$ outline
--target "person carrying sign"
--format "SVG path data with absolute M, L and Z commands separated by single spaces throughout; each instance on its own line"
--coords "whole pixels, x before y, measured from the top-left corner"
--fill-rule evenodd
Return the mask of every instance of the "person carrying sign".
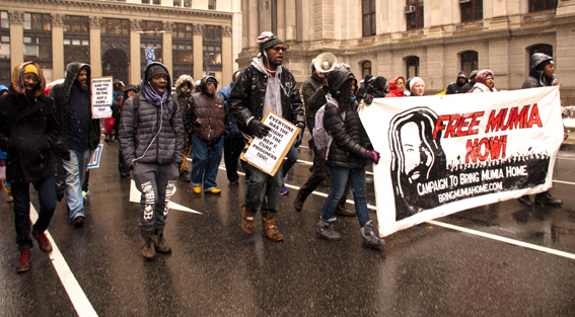
M 66 200 L 69 210 L 69 218 L 76 228 L 81 228 L 84 222 L 85 212 L 82 191 L 86 170 L 93 151 L 97 147 L 100 140 L 100 119 L 92 119 L 92 113 L 90 85 L 90 67 L 86 64 L 74 62 L 67 65 L 64 83 L 56 84 L 50 91 L 49 96 L 54 99 L 61 129 L 53 151 L 61 158 L 65 172 L 65 184 Z M 63 183 L 63 175 L 59 173 L 56 181 L 57 185 Z
M 302 104 L 295 79 L 289 70 L 281 66 L 283 61 L 284 52 L 288 49 L 283 45 L 283 41 L 275 36 L 270 32 L 264 32 L 258 38 L 260 54 L 255 58 L 251 64 L 242 71 L 233 86 L 228 101 L 232 114 L 235 118 L 241 131 L 248 135 L 264 138 L 271 129 L 260 121 L 269 109 L 301 129 L 296 142 L 301 142 L 305 120 Z M 255 214 L 261 205 L 262 221 L 262 235 L 267 237 L 273 241 L 280 241 L 284 238 L 275 225 L 276 206 L 279 196 L 283 175 L 281 166 L 272 177 L 252 165 L 247 164 L 247 174 L 249 174 L 249 183 L 244 205 L 242 211 L 242 230 L 245 235 L 252 236 L 255 230 L 254 223 Z M 261 194 L 264 185 L 267 185 L 263 204 L 261 204 Z

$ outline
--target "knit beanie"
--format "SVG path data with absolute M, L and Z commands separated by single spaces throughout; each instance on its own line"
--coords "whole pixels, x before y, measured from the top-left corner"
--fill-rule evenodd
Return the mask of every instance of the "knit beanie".
M 169 76 L 169 75 L 165 69 L 165 68 L 159 65 L 153 65 L 147 70 L 146 75 L 146 81 L 148 81 L 154 77 L 154 76 L 163 74 L 164 75 Z
M 31 64 L 27 64 L 24 68 L 24 72 L 23 70 L 22 75 L 29 74 L 27 73 L 32 73 L 36 75 L 39 79 L 40 77 L 39 73 L 35 65 Z
M 279 38 L 275 36 L 272 32 L 266 31 L 267 32 L 263 32 L 257 39 L 257 43 L 261 46 L 259 46 L 259 51 L 261 52 L 270 48 L 278 44 L 283 44 L 283 41 Z

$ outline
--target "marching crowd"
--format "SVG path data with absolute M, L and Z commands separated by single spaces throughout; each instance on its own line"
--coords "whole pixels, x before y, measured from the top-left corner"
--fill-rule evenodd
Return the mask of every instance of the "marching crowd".
M 255 233 L 255 217 L 261 213 L 262 226 L 261 234 L 274 242 L 284 239 L 275 223 L 278 198 L 288 192 L 284 185 L 286 175 L 296 161 L 305 126 L 312 135 L 309 146 L 315 154 L 310 176 L 298 192 L 293 203 L 295 211 L 301 211 L 306 198 L 330 175 L 332 187 L 319 216 L 316 233 L 320 238 L 339 241 L 342 235 L 335 230 L 336 215 L 357 217 L 364 247 L 378 248 L 385 243 L 378 235 L 367 211 L 365 165 L 379 162 L 380 154 L 372 148 L 356 111 L 360 103 L 371 104 L 374 98 L 409 97 L 424 96 L 426 84 L 422 78 L 395 77 L 388 81 L 383 77 L 366 76 L 360 83 L 346 64 L 334 64 L 322 69 L 312 60 L 311 75 L 301 88 L 302 100 L 294 76 L 282 63 L 287 48 L 281 39 L 266 31 L 257 38 L 260 52 L 248 67 L 234 73 L 229 84 L 218 91 L 218 80 L 206 74 L 197 84 L 189 75 L 180 76 L 175 82 L 175 92 L 171 94 L 172 80 L 167 67 L 154 61 L 145 68 L 140 85 L 126 85 L 116 80 L 114 91 L 113 116 L 105 120 L 105 142 L 120 141 L 119 172 L 122 178 L 131 174 L 141 194 L 139 223 L 142 239 L 142 256 L 152 261 L 157 253 L 170 253 L 171 249 L 165 239 L 163 232 L 168 216 L 168 205 L 177 179 L 191 183 L 193 194 L 221 194 L 216 182 L 218 167 L 223 155 L 228 182 L 238 184 L 238 159 L 248 140 L 253 137 L 263 138 L 271 131 L 261 120 L 270 109 L 301 130 L 274 176 L 240 160 L 246 173 L 247 191 L 241 210 L 241 230 L 248 237 Z M 100 120 L 92 118 L 89 84 L 91 77 L 89 64 L 69 63 L 63 82 L 47 88 L 41 68 L 35 62 L 25 62 L 14 68 L 11 87 L 0 86 L 0 154 L 0 176 L 3 188 L 11 191 L 8 201 L 14 202 L 16 240 L 20 254 L 16 267 L 17 272 L 29 271 L 33 235 L 43 253 L 53 249 L 45 233 L 58 202 L 65 198 L 70 221 L 76 229 L 83 227 L 85 215 L 83 192 L 87 191 L 87 165 L 100 140 Z M 496 92 L 494 74 L 489 70 L 475 70 L 469 75 L 462 71 L 446 89 L 445 94 Z M 537 52 L 531 59 L 530 75 L 522 88 L 557 85 L 552 57 Z M 38 220 L 31 227 L 29 187 L 32 183 L 38 195 L 40 207 Z M 534 197 L 537 204 L 560 205 L 562 201 L 545 192 Z M 356 210 L 346 210 L 345 200 L 351 188 Z M 527 195 L 518 200 L 528 206 L 534 205 Z M 191 169 L 186 158 L 189 154 L 192 158 Z

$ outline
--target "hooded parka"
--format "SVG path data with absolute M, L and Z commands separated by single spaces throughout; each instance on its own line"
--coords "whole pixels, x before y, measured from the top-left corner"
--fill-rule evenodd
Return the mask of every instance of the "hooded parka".
M 545 77 L 543 69 L 537 69 L 541 64 L 547 61 L 553 61 L 552 57 L 542 53 L 536 53 L 531 56 L 530 63 L 530 69 L 529 76 L 524 82 L 521 89 L 541 87 L 552 86 L 555 81 L 557 77 L 554 74 L 551 78 Z

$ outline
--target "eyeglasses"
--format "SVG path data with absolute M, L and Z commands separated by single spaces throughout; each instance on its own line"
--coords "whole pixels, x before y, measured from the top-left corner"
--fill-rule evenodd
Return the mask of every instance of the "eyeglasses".
M 287 50 L 287 47 L 275 47 L 271 48 L 273 49 L 277 52 L 283 51 L 284 52 L 288 51 Z
M 32 82 L 37 83 L 41 80 L 34 74 L 26 74 L 22 76 L 23 79 L 27 81 L 31 81 Z

